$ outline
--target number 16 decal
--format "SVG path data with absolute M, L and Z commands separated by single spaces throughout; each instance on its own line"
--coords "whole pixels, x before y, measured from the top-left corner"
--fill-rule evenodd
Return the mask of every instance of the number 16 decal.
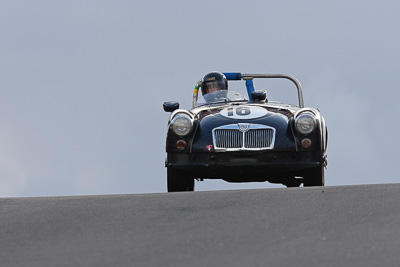
M 250 107 L 229 107 L 228 110 L 228 116 L 234 116 L 234 111 L 235 109 L 235 114 L 239 116 L 246 116 L 250 115 L 251 112 Z
M 231 106 L 221 110 L 220 114 L 225 117 L 233 119 L 252 119 L 261 117 L 266 115 L 269 112 L 264 108 L 256 106 Z

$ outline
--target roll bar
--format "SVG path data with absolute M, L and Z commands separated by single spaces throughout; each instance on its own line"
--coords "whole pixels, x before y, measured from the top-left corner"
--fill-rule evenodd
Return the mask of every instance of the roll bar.
M 251 97 L 251 92 L 255 90 L 253 80 L 255 78 L 280 78 L 287 79 L 293 82 L 295 85 L 297 89 L 298 93 L 299 107 L 304 109 L 304 103 L 302 89 L 300 82 L 295 78 L 292 76 L 285 74 L 244 74 L 236 72 L 233 72 L 229 73 L 222 73 L 226 76 L 227 80 L 245 80 L 246 82 L 246 86 L 250 100 L 252 100 Z M 201 85 L 201 79 L 196 85 L 194 90 L 193 101 L 193 107 L 197 100 L 198 94 L 198 90 Z
M 224 73 L 224 74 L 228 80 L 246 80 L 246 86 L 248 90 L 249 96 L 250 98 L 251 96 L 251 91 L 254 91 L 254 85 L 251 81 L 255 78 L 280 78 L 287 79 L 293 82 L 295 85 L 297 89 L 298 93 L 299 107 L 302 108 L 304 107 L 304 103 L 302 89 L 300 82 L 295 78 L 292 76 L 285 74 L 251 74 L 231 73 Z

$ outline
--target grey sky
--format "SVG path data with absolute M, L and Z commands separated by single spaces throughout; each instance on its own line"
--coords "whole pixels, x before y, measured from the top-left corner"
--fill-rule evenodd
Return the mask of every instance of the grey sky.
M 29 196 L 166 192 L 166 171 L 164 167 L 166 126 L 168 115 L 162 111 L 162 102 L 166 100 L 178 100 L 185 109 L 190 107 L 194 84 L 207 72 L 213 70 L 248 73 L 288 73 L 298 78 L 303 86 L 305 105 L 320 108 L 327 122 L 329 131 L 327 185 L 399 182 L 397 162 L 400 146 L 397 136 L 399 129 L 397 112 L 400 78 L 399 74 L 400 20 L 398 16 L 400 5 L 397 1 L 197 1 L 67 1 L 0 1 L 0 161 L 0 196 Z M 267 183 L 231 184 L 221 181 L 207 181 L 195 184 L 197 190 L 277 187 Z M 296 99 L 295 88 L 283 83 L 284 90 L 274 91 L 279 84 L 260 84 L 255 83 L 258 89 L 267 89 L 270 99 Z

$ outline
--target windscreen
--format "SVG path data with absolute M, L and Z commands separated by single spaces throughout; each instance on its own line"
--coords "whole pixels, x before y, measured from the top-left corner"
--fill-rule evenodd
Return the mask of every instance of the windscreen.
M 195 106 L 207 105 L 208 104 L 225 102 L 246 101 L 249 99 L 240 93 L 230 90 L 220 90 L 218 91 L 214 91 L 202 96 L 196 103 Z

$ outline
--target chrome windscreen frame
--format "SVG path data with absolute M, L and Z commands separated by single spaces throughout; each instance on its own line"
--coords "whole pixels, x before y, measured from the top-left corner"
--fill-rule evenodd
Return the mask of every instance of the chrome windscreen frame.
M 270 150 L 274 149 L 276 130 L 275 128 L 268 126 L 259 124 L 241 123 L 237 123 L 235 124 L 231 124 L 222 126 L 215 128 L 212 130 L 212 134 L 214 150 L 216 152 L 225 152 L 246 151 L 257 151 Z M 257 129 L 267 129 L 272 130 L 272 139 L 270 145 L 267 147 L 253 148 L 249 148 L 245 147 L 245 132 L 246 132 L 250 130 L 254 130 Z M 218 130 L 237 130 L 241 131 L 243 135 L 242 146 L 243 147 L 237 148 L 228 148 L 218 147 L 217 145 L 216 134 L 214 133 Z

